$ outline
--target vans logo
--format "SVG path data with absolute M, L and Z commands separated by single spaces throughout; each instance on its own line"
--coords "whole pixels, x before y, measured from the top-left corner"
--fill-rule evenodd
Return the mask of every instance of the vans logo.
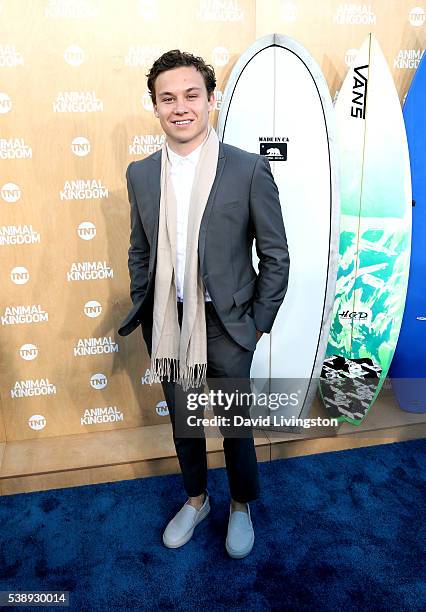
M 354 81 L 352 91 L 353 96 L 352 100 L 351 113 L 351 117 L 365 119 L 366 98 L 367 90 L 367 83 L 368 65 L 365 65 L 354 68 Z M 366 71 L 366 74 L 363 74 L 362 71 Z

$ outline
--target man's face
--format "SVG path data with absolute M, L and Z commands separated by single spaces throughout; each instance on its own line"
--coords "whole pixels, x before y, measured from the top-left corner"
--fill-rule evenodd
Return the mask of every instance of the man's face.
M 208 99 L 206 87 L 202 74 L 193 66 L 183 66 L 160 73 L 155 82 L 155 92 L 156 102 L 154 106 L 155 116 L 159 118 L 161 126 L 165 133 L 170 146 L 180 148 L 186 143 L 187 154 L 195 149 L 204 139 L 207 131 L 209 115 L 213 107 L 214 101 L 213 95 Z

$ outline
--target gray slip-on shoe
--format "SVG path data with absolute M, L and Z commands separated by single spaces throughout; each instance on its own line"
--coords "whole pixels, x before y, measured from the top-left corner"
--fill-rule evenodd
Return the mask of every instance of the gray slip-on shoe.
M 163 535 L 163 542 L 166 547 L 171 548 L 177 548 L 182 546 L 190 540 L 193 534 L 195 527 L 209 514 L 210 510 L 209 495 L 206 490 L 206 497 L 202 507 L 198 510 L 187 502 L 183 506 L 171 520 L 167 525 Z
M 249 504 L 247 502 L 247 513 L 243 511 L 236 511 L 232 512 L 232 504 L 230 504 L 230 511 L 226 543 L 226 549 L 230 557 L 237 559 L 243 558 L 249 554 L 253 547 L 255 538 L 254 531 L 251 519 Z

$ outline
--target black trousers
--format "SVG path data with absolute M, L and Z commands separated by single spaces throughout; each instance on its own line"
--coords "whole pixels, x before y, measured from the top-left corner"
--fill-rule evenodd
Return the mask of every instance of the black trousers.
M 211 302 L 206 302 L 207 354 L 207 380 L 222 379 L 218 384 L 219 388 L 226 379 L 240 379 L 249 380 L 253 353 L 237 344 L 225 330 Z M 207 461 L 205 436 L 198 433 L 192 437 L 179 437 L 176 432 L 176 390 L 176 384 L 166 380 L 162 382 L 163 391 L 167 403 L 173 431 L 173 438 L 187 496 L 198 496 L 207 489 Z M 245 428 L 244 437 L 232 437 L 228 435 L 223 436 L 223 446 L 230 493 L 233 500 L 240 502 L 248 502 L 259 498 L 259 479 L 256 453 L 252 433 Z M 143 335 L 149 352 L 151 356 L 152 327 L 143 325 Z M 182 303 L 178 302 L 178 319 L 181 326 L 183 307 Z M 183 391 L 178 390 L 180 399 Z

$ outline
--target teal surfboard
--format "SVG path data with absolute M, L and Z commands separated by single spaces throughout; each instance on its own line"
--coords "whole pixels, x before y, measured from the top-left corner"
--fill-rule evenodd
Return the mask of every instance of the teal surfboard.
M 407 141 L 401 106 L 390 71 L 376 39 L 371 33 L 362 46 L 344 82 L 335 105 L 341 176 L 340 256 L 332 321 L 320 386 L 322 398 L 329 415 L 358 426 L 370 410 L 387 375 L 397 342 L 404 308 L 409 270 L 412 202 L 409 158 Z

